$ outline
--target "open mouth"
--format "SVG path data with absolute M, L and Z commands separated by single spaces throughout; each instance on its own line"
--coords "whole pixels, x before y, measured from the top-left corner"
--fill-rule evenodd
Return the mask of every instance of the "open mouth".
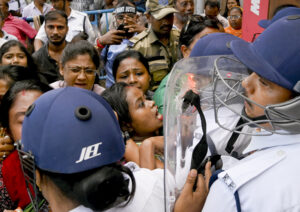
M 158 108 L 156 106 L 156 114 L 155 114 L 157 119 L 161 121 L 163 120 L 163 115 L 158 112 Z
M 73 85 L 76 87 L 85 88 L 86 86 L 86 84 L 83 84 L 77 83 Z

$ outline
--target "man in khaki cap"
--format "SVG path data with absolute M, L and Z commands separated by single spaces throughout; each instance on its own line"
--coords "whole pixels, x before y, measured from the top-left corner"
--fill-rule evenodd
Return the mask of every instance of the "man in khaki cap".
M 179 58 L 178 45 L 179 35 L 179 31 L 173 28 L 173 14 L 178 11 L 172 7 L 173 3 L 167 0 L 147 0 L 146 5 L 146 13 L 148 21 L 150 25 L 149 29 L 142 32 L 136 36 L 131 39 L 132 45 L 128 48 L 140 51 L 149 61 L 150 71 L 152 79 L 151 82 L 151 90 L 155 90 L 159 85 L 162 80 L 170 71 L 174 64 Z

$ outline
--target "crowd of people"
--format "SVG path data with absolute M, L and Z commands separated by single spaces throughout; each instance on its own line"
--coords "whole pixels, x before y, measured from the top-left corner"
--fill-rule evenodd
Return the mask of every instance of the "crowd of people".
M 300 149 L 298 142 L 300 131 L 299 97 L 300 89 L 300 8 L 289 4 L 277 8 L 271 20 L 261 20 L 258 24 L 265 29 L 251 44 L 243 40 L 243 9 L 240 0 L 205 0 L 203 14 L 195 14 L 195 0 L 162 1 L 158 0 L 104 0 L 104 9 L 115 9 L 107 16 L 100 17 L 99 26 L 92 26 L 90 19 L 95 18 L 72 8 L 72 0 L 50 0 L 49 4 L 44 0 L 34 0 L 29 4 L 20 0 L 0 0 L 0 211 L 27 211 L 80 212 L 105 211 L 109 212 L 126 211 L 148 212 L 157 211 L 191 212 L 210 211 L 300 211 L 300 184 L 297 179 L 300 172 L 296 162 Z M 167 113 L 174 105 L 167 100 L 175 84 L 181 115 Z M 169 116 L 176 116 L 180 129 L 171 129 L 174 136 L 171 141 L 165 133 L 169 123 Z M 194 108 L 192 114 L 199 112 L 194 123 L 188 122 L 180 124 L 180 120 L 188 120 L 185 110 L 189 102 Z M 192 89 L 182 96 L 179 80 L 180 68 Z M 167 140 L 175 151 L 175 161 L 170 161 L 166 153 Z M 185 166 L 181 176 L 175 176 L 179 169 L 169 175 L 168 166 L 174 167 Z M 187 148 L 185 162 L 181 157 L 183 153 L 177 150 L 183 147 Z M 175 189 L 174 199 L 170 200 L 169 188 Z M 211 108 L 207 109 L 204 104 L 213 99 Z M 184 143 L 188 139 L 191 146 Z M 84 8 L 93 7 L 86 4 Z M 198 128 L 194 129 L 195 122 Z

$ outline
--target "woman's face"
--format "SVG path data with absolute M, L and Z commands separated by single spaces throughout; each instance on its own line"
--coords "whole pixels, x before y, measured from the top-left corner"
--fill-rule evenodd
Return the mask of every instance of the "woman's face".
M 11 46 L 8 51 L 2 56 L 2 65 L 17 65 L 27 67 L 27 57 L 25 53 L 17 46 Z
M 232 7 L 237 6 L 238 6 L 237 1 L 235 0 L 228 0 L 227 3 L 227 7 L 229 11 Z
M 26 91 L 24 90 L 17 94 L 14 102 L 11 107 L 9 111 L 9 132 L 10 136 L 15 142 L 21 139 L 22 130 L 22 126 L 25 115 L 25 113 L 30 105 L 40 96 L 43 94 L 39 91 L 31 90 Z
M 162 127 L 163 124 L 162 119 L 163 119 L 162 115 L 158 113 L 158 109 L 155 105 L 154 101 L 146 100 L 145 96 L 141 90 L 131 86 L 126 88 L 127 89 L 126 94 L 127 94 L 126 101 L 127 101 L 132 122 L 131 121 L 131 126 L 133 129 L 136 135 L 141 136 L 150 136 L 154 134 L 158 129 Z
M 117 70 L 116 77 L 116 82 L 124 82 L 132 86 L 136 87 L 140 89 L 145 93 L 148 90 L 151 78 L 149 74 L 149 73 L 145 67 L 141 62 L 134 58 L 127 58 L 123 60 L 122 60 Z
M 89 90 L 92 90 L 95 81 L 96 73 L 96 67 L 89 54 L 85 54 L 81 55 L 78 55 L 73 59 L 70 60 L 65 63 L 64 67 L 60 66 L 60 73 L 63 77 L 65 82 L 66 82 L 67 86 L 70 86 L 77 87 Z

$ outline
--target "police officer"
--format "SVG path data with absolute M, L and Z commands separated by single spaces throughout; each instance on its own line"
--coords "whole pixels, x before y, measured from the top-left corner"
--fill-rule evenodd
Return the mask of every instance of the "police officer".
M 146 5 L 146 14 L 149 22 L 151 26 L 148 30 L 144 31 L 131 39 L 129 40 L 133 43 L 130 48 L 141 52 L 149 61 L 150 71 L 152 79 L 151 86 L 151 90 L 155 90 L 164 77 L 169 73 L 174 63 L 179 59 L 178 44 L 179 35 L 179 31 L 175 29 L 172 29 L 173 25 L 173 14 L 177 11 L 172 7 L 170 2 L 164 5 L 160 4 L 158 0 L 147 0 Z
M 183 192 L 175 205 L 175 212 L 186 211 L 300 211 L 300 184 L 299 179 L 300 169 L 298 165 L 298 159 L 300 151 L 300 115 L 299 111 L 300 101 L 300 74 L 299 70 L 300 64 L 299 56 L 300 42 L 298 36 L 300 32 L 300 15 L 285 17 L 275 22 L 266 29 L 255 42 L 251 44 L 243 41 L 231 41 L 230 46 L 234 54 L 249 70 L 254 71 L 241 83 L 245 90 L 244 94 L 238 93 L 244 98 L 244 113 L 238 115 L 248 121 L 249 125 L 256 128 L 255 135 L 270 135 L 268 136 L 253 136 L 250 144 L 244 151 L 245 157 L 232 167 L 211 177 L 212 186 L 206 199 L 206 189 L 203 176 L 199 175 L 198 188 L 193 192 L 193 185 L 197 175 L 196 170 L 192 170 L 189 175 Z M 217 67 L 216 76 L 222 78 L 219 71 L 221 69 Z M 225 104 L 223 106 L 231 107 Z

